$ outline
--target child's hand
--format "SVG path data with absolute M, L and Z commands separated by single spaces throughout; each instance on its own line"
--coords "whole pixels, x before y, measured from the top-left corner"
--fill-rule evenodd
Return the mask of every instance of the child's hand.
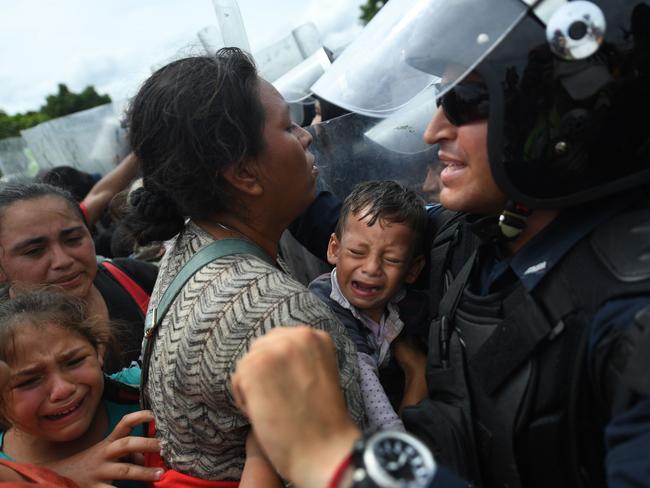
M 407 377 L 411 375 L 415 375 L 424 374 L 426 369 L 426 356 L 418 346 L 412 337 L 399 337 L 392 343 L 392 348 L 393 354 L 398 364 Z
M 108 437 L 95 445 L 73 456 L 49 464 L 48 467 L 76 482 L 79 486 L 91 488 L 111 488 L 113 480 L 158 481 L 164 472 L 161 468 L 153 468 L 142 466 L 143 453 L 159 453 L 160 449 L 159 440 L 151 438 L 128 436 L 132 429 L 137 425 L 154 420 L 152 412 L 148 410 L 144 410 L 125 415 Z

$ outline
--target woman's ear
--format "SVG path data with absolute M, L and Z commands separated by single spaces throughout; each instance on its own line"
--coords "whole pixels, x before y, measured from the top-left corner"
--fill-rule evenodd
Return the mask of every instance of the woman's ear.
M 340 249 L 339 241 L 335 233 L 332 233 L 329 240 L 327 251 L 327 260 L 330 265 L 336 266 L 338 260 L 338 256 Z
M 243 162 L 230 165 L 222 171 L 223 178 L 235 189 L 247 195 L 258 196 L 263 193 L 263 188 L 259 180 L 259 175 L 254 161 L 248 160 Z

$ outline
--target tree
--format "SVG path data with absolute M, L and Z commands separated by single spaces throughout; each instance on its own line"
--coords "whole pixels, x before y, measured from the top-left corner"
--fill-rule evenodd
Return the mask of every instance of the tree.
M 367 0 L 366 3 L 360 6 L 361 13 L 360 15 L 360 19 L 364 25 L 368 23 L 381 8 L 386 4 L 388 0 Z
M 0 109 L 0 139 L 11 137 L 19 136 L 21 130 L 27 129 L 47 120 L 49 119 L 45 114 L 38 112 L 30 111 L 23 114 L 9 115 Z
M 59 84 L 57 93 L 46 97 L 46 104 L 42 106 L 39 111 L 31 111 L 10 115 L 0 109 L 0 139 L 10 137 L 19 136 L 21 130 L 29 128 L 53 118 L 59 117 L 112 102 L 110 96 L 98 94 L 93 86 L 87 86 L 82 92 L 78 93 L 71 92 L 65 84 Z
M 93 86 L 88 86 L 79 94 L 70 91 L 66 85 L 60 83 L 58 86 L 58 94 L 46 96 L 46 104 L 41 107 L 40 111 L 51 118 L 59 117 L 111 102 L 109 95 L 99 95 Z

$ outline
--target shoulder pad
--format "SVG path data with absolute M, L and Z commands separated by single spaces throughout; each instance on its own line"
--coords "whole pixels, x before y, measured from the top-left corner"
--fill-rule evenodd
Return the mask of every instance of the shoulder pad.
M 592 247 L 609 272 L 622 282 L 633 282 L 642 281 L 650 278 L 650 210 L 644 209 L 625 213 L 614 218 L 598 228 L 592 235 L 591 240 Z

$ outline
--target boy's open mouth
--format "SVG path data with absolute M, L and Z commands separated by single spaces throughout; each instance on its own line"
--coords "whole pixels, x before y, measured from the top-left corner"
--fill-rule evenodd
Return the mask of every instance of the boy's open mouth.
M 370 294 L 380 292 L 378 291 L 382 288 L 379 286 L 372 286 L 361 283 L 357 281 L 352 281 L 352 288 L 355 290 L 364 294 Z

